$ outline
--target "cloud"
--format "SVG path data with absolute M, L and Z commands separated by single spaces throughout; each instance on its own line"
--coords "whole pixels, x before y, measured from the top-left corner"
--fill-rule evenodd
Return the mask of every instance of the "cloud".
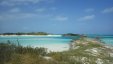
M 15 3 L 10 3 L 7 1 L 2 1 L 1 3 L 0 1 L 0 5 L 7 6 L 13 6 L 14 4 Z
M 86 21 L 91 20 L 95 18 L 95 15 L 87 15 L 89 16 L 85 16 L 78 19 L 78 21 Z
M 56 10 L 58 8 L 54 7 L 52 7 L 48 9 L 52 10 Z
M 0 20 L 4 19 L 3 18 L 2 14 L 1 16 L 0 14 Z
M 45 0 L 3 0 L 2 3 L 4 2 L 11 3 L 26 3 L 24 2 L 31 3 L 37 3 Z
M 68 19 L 68 17 L 64 16 L 57 16 L 53 19 L 59 21 L 67 21 Z
M 3 21 L 7 21 L 11 20 L 11 21 L 15 20 L 26 19 L 24 20 L 33 19 L 46 19 L 50 17 L 52 15 L 42 14 L 30 13 L 5 13 L 0 15 L 0 20 Z
M 6 14 L 4 14 L 0 15 L 2 18 L 0 20 L 9 20 L 20 19 L 29 17 L 29 15 L 24 13 L 23 14 L 21 13 L 15 13 L 17 14 L 10 13 L 12 14 L 8 13 Z
M 86 9 L 85 12 L 93 12 L 95 10 L 92 8 L 88 8 L 90 9 Z
M 35 4 L 42 2 L 50 2 L 54 0 L 2 0 L 1 2 L 0 0 L 0 5 L 7 6 L 22 5 Z
M 44 8 L 40 8 L 35 10 L 37 12 L 43 12 L 47 10 Z
M 6 20 L 4 21 L 13 20 L 11 21 L 15 20 L 26 19 L 24 20 L 31 19 L 49 19 L 49 20 L 54 17 L 53 15 L 48 13 L 35 13 L 38 12 L 49 12 L 47 11 L 51 9 L 47 8 L 49 9 L 43 8 L 33 9 L 33 11 L 31 12 L 25 12 L 20 8 L 17 7 L 10 9 L 0 14 L 0 21 L 4 20 L 2 21 Z M 66 20 L 66 18 L 64 17 L 56 17 L 58 18 L 55 17 L 57 20 Z
M 41 12 L 46 12 L 50 11 L 48 12 L 52 11 L 56 11 L 57 8 L 55 7 L 51 7 L 47 8 L 38 8 L 33 11 L 38 12 L 40 13 Z
M 109 8 L 107 8 L 102 11 L 102 13 L 113 13 L 113 7 Z
M 20 12 L 21 11 L 20 8 L 14 8 L 10 10 L 9 11 L 9 12 L 14 13 Z

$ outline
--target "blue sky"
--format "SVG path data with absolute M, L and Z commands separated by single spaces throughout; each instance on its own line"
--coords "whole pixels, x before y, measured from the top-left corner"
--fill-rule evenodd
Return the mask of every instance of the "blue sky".
M 9 32 L 44 32 L 60 34 L 65 33 L 70 33 L 95 34 L 113 34 L 113 0 L 0 0 L 0 33 Z

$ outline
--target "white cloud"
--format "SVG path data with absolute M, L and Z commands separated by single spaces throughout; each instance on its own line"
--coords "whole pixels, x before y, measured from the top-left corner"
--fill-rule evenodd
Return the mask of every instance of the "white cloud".
M 0 5 L 7 6 L 22 5 L 35 4 L 42 2 L 46 2 L 52 1 L 54 0 L 2 0 L 1 2 L 0 0 Z
M 85 16 L 78 19 L 78 21 L 84 21 L 91 20 L 95 18 L 95 15 L 87 15 L 89 16 Z
M 42 7 L 44 8 L 39 8 L 35 9 L 35 12 L 43 12 L 54 11 L 58 8 L 54 7 L 51 7 L 47 8 Z
M 4 14 L 0 15 L 2 17 L 1 20 L 8 20 L 21 19 L 27 17 L 27 14 L 20 14 L 22 13 L 16 14 L 11 13 L 13 14 L 6 13 L 8 14 Z
M 15 20 L 26 19 L 26 20 L 31 19 L 45 19 L 50 17 L 52 15 L 50 15 L 45 14 L 47 15 L 43 14 L 30 13 L 5 13 L 1 15 L 0 16 L 0 20 L 4 21 L 4 20 L 8 21 L 9 20 L 13 20 L 11 21 Z
M 26 30 L 30 29 L 29 28 L 25 26 L 21 29 Z
M 32 11 L 34 12 L 22 12 L 22 9 L 17 7 L 16 7 L 14 8 L 13 8 L 9 10 L 8 10 L 0 15 L 0 20 L 4 20 L 2 21 L 6 20 L 6 21 L 10 20 L 14 20 L 25 19 L 25 20 L 30 19 L 49 19 L 53 18 L 53 15 L 52 14 L 44 13 L 45 14 L 41 13 L 37 13 L 34 11 L 41 12 L 45 12 L 46 10 L 46 8 L 41 8 L 34 10 Z M 55 19 L 60 20 L 66 20 L 66 18 L 62 17 L 63 18 L 58 17 Z
M 2 14 L 1 16 L 0 14 L 0 20 L 4 19 L 3 18 Z
M 109 8 L 107 8 L 102 11 L 102 13 L 113 13 L 113 7 Z
M 57 16 L 53 19 L 59 21 L 67 21 L 68 19 L 68 17 L 64 16 Z
M 92 8 L 88 8 L 90 9 L 86 9 L 85 12 L 93 12 L 95 10 Z
M 56 10 L 58 8 L 54 7 L 51 7 L 50 10 Z
M 8 6 L 13 6 L 14 4 L 15 3 L 10 3 L 7 1 L 2 1 L 1 3 L 0 1 L 0 5 L 2 5 L 5 6 L 3 5 Z
M 21 3 L 28 2 L 33 3 L 37 3 L 41 1 L 45 1 L 43 0 L 6 0 L 2 1 L 2 2 L 6 1 L 4 2 L 15 3 Z
M 43 12 L 47 10 L 44 8 L 40 8 L 35 10 L 37 12 Z
M 22 11 L 18 8 L 14 8 L 8 11 L 12 13 L 14 13 Z

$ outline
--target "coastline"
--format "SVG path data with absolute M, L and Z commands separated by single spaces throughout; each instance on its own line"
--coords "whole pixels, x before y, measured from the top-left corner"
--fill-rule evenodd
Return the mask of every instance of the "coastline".
M 72 48 L 78 48 L 74 46 L 76 41 L 77 40 L 71 40 L 69 43 L 64 45 L 65 44 L 48 44 L 44 45 L 46 44 L 42 45 L 32 45 L 32 47 L 40 47 L 47 48 L 47 51 L 50 52 L 50 51 L 55 52 L 59 52 L 66 51 Z M 28 36 L 32 37 L 32 36 L 45 37 L 62 37 L 62 35 L 0 35 L 0 37 L 10 37 L 23 36 Z M 102 44 L 106 47 L 109 48 L 113 48 L 113 46 L 110 46 L 106 44 Z M 91 41 L 96 42 L 98 41 L 94 41 L 94 39 L 87 38 L 87 41 Z M 84 45 L 88 43 L 87 42 L 85 43 L 84 44 Z
M 42 46 L 38 45 L 32 47 L 39 47 L 40 48 L 41 47 L 47 49 L 48 54 L 50 52 L 59 52 L 68 51 L 69 49 L 69 45 L 67 44 L 49 44 L 45 45 L 40 45 Z
M 60 43 L 62 44 L 56 43 L 53 43 L 49 44 L 45 44 L 39 45 L 41 44 L 37 45 L 39 44 L 35 45 L 37 44 L 27 45 L 21 45 L 26 47 L 29 46 L 35 48 L 36 47 L 40 47 L 38 48 L 42 47 L 40 48 L 46 48 L 47 50 L 47 52 L 60 52 L 69 50 L 69 46 L 67 42 L 67 44 L 64 44 Z M 31 37 L 35 36 L 38 37 L 62 37 L 62 35 L 0 35 L 0 37 L 19 37 L 20 36 L 25 37 L 23 36 L 28 37 L 26 36 Z M 38 43 L 38 38 L 37 41 Z M 39 40 L 40 40 L 40 39 L 39 38 Z M 51 42 L 51 41 L 50 40 L 50 42 Z
M 70 49 L 77 49 L 79 45 L 86 46 L 90 45 L 88 44 L 93 44 L 100 45 L 104 47 L 109 49 L 113 49 L 113 45 L 111 45 L 101 42 L 101 41 L 90 38 L 84 38 L 84 40 L 80 39 L 76 40 L 74 40 L 71 42 L 69 44 Z
M 53 34 L 55 35 L 0 35 L 1 36 L 43 36 L 54 37 L 52 36 L 57 37 L 61 37 L 63 35 L 57 35 Z

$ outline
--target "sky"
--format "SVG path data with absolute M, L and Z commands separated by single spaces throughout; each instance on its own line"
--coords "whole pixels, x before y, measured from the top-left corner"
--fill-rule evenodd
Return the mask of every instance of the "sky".
M 0 33 L 13 32 L 45 32 L 57 34 L 70 33 L 88 34 L 113 34 L 113 0 L 0 0 Z

